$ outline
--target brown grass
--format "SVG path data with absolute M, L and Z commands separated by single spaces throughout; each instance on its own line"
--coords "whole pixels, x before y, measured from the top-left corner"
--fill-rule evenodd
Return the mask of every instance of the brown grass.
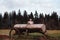
M 56 34 L 60 33 L 60 30 L 47 30 L 47 33 L 50 34 L 55 34 L 58 33 Z
M 9 35 L 9 31 L 11 30 L 8 29 L 1 29 L 0 31 L 0 35 Z
M 52 40 L 54 39 L 54 40 L 56 39 L 59 40 L 60 39 L 60 30 L 47 30 L 47 35 L 49 35 L 49 37 L 48 38 Z M 8 35 L 9 36 L 9 32 L 11 31 L 9 29 L 2 29 L 0 30 L 0 35 Z M 30 36 L 26 38 L 27 39 L 27 38 L 33 38 L 31 40 L 33 40 L 35 36 L 38 37 L 37 35 L 40 35 L 39 33 L 32 33 L 33 36 L 30 37 Z M 43 37 L 41 38 L 41 37 L 39 39 L 43 39 Z M 16 36 L 16 40 L 17 40 L 17 36 Z M 18 40 L 20 40 L 19 37 Z M 8 40 L 7 38 L 6 40 Z M 23 40 L 23 37 L 22 37 Z M 5 39 L 4 39 L 5 40 Z M 25 40 L 25 39 L 24 40 Z
M 9 35 L 10 30 L 8 29 L 0 29 L 0 35 Z M 56 35 L 60 34 L 60 30 L 47 30 L 47 34 L 49 35 L 50 34 L 56 34 Z

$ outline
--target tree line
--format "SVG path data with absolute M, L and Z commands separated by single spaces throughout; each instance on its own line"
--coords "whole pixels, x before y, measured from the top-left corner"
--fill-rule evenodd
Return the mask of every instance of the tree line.
M 25 9 L 22 16 L 20 9 L 19 11 L 18 9 L 18 13 L 16 15 L 16 11 L 13 11 L 9 13 L 8 12 L 4 12 L 4 16 L 3 17 L 1 13 L 0 16 L 0 29 L 13 28 L 13 25 L 18 24 L 27 24 L 28 20 L 31 19 L 33 20 L 34 24 L 45 24 L 48 30 L 59 30 L 60 28 L 60 18 L 57 14 L 57 12 L 52 12 L 51 16 L 50 14 L 47 14 L 43 15 L 43 13 L 38 14 L 38 12 L 36 10 L 34 15 L 31 11 L 31 13 L 29 15 Z

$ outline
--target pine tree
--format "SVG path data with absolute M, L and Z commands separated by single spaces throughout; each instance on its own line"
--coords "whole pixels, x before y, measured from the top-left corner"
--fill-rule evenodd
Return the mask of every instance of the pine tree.
M 32 11 L 29 16 L 29 20 L 30 19 L 34 20 L 34 17 Z
M 24 11 L 23 20 L 25 24 L 26 24 L 28 20 L 28 16 L 26 10 Z
M 38 15 L 37 11 L 35 11 L 35 15 L 34 22 L 36 25 L 38 22 Z

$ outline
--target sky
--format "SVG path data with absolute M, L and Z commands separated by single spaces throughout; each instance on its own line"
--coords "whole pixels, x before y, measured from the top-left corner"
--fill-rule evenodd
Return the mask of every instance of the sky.
M 60 0 L 0 0 L 0 14 L 2 14 L 3 16 L 4 12 L 8 11 L 6 12 L 11 12 L 15 10 L 17 13 L 20 8 L 22 15 L 25 9 L 28 13 L 29 14 L 31 12 L 35 13 L 36 9 L 38 13 L 49 14 L 50 14 L 54 11 L 57 12 L 57 13 L 60 17 L 60 7 L 59 3 L 60 5 Z

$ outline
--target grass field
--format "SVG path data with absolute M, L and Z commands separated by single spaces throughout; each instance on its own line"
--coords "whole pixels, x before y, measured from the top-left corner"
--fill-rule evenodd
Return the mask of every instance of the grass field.
M 0 31 L 0 35 L 9 35 L 9 31 L 11 30 L 8 29 L 1 29 Z
M 48 30 L 47 33 L 47 35 L 54 37 L 60 37 L 60 30 Z
M 60 30 L 47 30 L 47 35 L 51 36 L 55 36 L 56 38 L 56 36 L 60 36 Z M 9 35 L 10 30 L 8 29 L 1 29 L 0 31 L 0 35 Z M 31 33 L 29 34 L 36 35 L 41 35 L 38 33 Z
M 55 37 L 56 38 L 60 38 L 60 30 L 47 30 L 47 35 L 53 38 Z M 0 31 L 0 35 L 8 35 L 9 37 L 9 31 L 11 30 L 7 29 L 1 29 Z M 41 36 L 41 34 L 39 33 L 28 33 L 34 37 L 39 36 Z M 30 37 L 30 36 L 29 35 L 29 37 Z

